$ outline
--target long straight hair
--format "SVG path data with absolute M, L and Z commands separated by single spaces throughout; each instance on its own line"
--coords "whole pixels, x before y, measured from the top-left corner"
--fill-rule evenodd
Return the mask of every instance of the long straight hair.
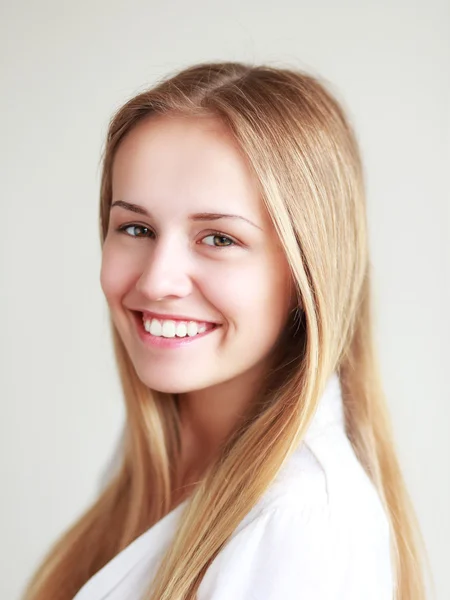
M 112 193 L 112 171 L 115 154 L 124 137 L 145 119 L 164 115 L 215 116 L 227 127 L 259 181 L 261 198 L 273 222 L 291 268 L 298 308 L 289 319 L 280 344 L 274 349 L 275 368 L 265 377 L 243 423 L 231 434 L 189 498 L 174 537 L 143 600 L 193 600 L 205 572 L 239 524 L 273 482 L 282 466 L 303 438 L 331 373 L 338 372 L 343 396 L 346 431 L 357 456 L 378 491 L 390 524 L 397 600 L 421 600 L 425 598 L 419 530 L 399 466 L 374 343 L 369 249 L 363 169 L 355 133 L 339 102 L 318 78 L 296 70 L 234 63 L 210 63 L 189 67 L 127 101 L 110 120 L 103 157 L 100 197 L 100 235 L 102 246 L 107 234 Z M 126 433 L 122 461 L 116 473 L 95 502 L 53 547 L 31 581 L 24 598 L 28 600 L 71 600 L 84 583 L 124 548 L 172 509 L 180 456 L 180 423 L 176 397 L 147 388 L 138 377 L 111 319 L 112 338 L 126 406 Z

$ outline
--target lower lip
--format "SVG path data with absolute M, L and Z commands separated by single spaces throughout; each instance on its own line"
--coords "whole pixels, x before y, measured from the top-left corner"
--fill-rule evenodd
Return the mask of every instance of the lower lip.
M 167 338 L 160 336 L 154 336 L 145 330 L 141 313 L 132 313 L 137 327 L 138 335 L 145 345 L 160 348 L 176 348 L 188 345 L 196 341 L 201 339 L 210 334 L 220 327 L 220 325 L 214 325 L 214 327 L 202 333 L 197 334 L 194 336 Z

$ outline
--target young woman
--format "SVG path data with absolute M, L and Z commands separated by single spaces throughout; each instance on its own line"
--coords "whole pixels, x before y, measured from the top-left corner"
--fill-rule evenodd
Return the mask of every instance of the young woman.
M 251 600 L 309 599 L 322 600 L 421 600 L 424 595 L 415 521 L 397 460 L 373 341 L 371 278 L 363 176 L 357 141 L 339 103 L 315 77 L 290 70 L 227 63 L 198 65 L 181 72 L 127 102 L 112 119 L 107 136 L 101 185 L 100 228 L 102 247 L 101 286 L 109 306 L 114 344 L 127 412 L 123 454 L 117 469 L 95 503 L 55 546 L 27 588 L 26 600 Z

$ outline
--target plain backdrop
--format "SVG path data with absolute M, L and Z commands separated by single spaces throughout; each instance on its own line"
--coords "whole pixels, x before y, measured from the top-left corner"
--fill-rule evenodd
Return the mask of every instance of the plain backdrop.
M 450 21 L 448 0 L 332 1 L 275 0 L 179 1 L 54 0 L 3 2 L 0 8 L 1 79 L 1 178 L 1 393 L 0 598 L 18 599 L 29 576 L 57 536 L 85 510 L 96 497 L 99 481 L 121 431 L 124 410 L 112 353 L 106 304 L 99 285 L 100 249 L 98 226 L 99 164 L 109 118 L 124 101 L 165 75 L 193 63 L 211 60 L 234 60 L 294 67 L 322 76 L 345 107 L 357 131 L 365 163 L 374 284 L 377 344 L 402 465 L 427 546 L 438 600 L 450 599 L 449 558 L 450 457 L 449 328 L 449 191 Z

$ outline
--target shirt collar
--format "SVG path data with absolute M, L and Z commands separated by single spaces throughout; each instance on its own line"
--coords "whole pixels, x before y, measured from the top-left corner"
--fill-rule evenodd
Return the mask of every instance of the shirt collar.
M 344 411 L 341 384 L 338 373 L 336 371 L 331 374 L 328 380 L 323 391 L 314 415 L 312 420 L 305 435 L 305 440 L 309 440 L 321 434 L 326 429 L 331 426 L 337 426 L 343 429 L 345 425 Z

